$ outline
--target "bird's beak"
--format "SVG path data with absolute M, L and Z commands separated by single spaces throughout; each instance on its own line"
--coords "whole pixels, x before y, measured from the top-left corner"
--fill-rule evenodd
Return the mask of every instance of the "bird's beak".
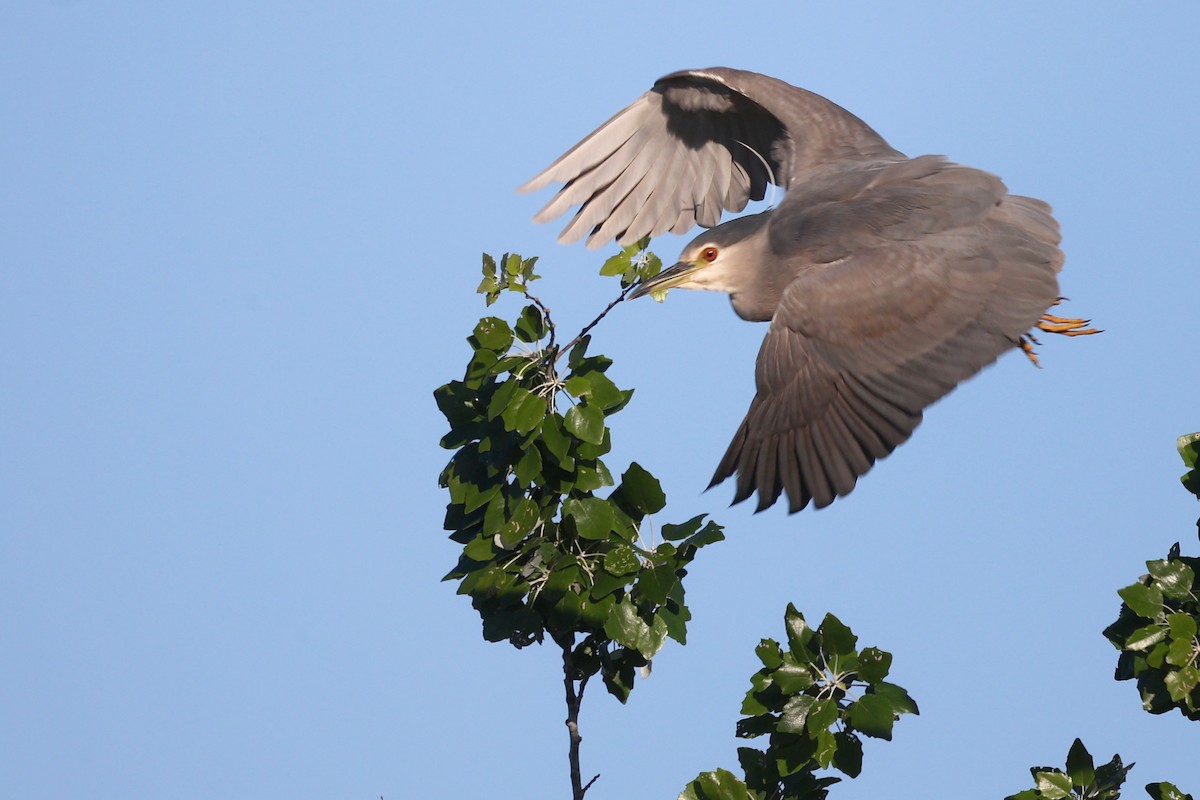
M 697 268 L 695 264 L 681 261 L 664 270 L 652 278 L 644 281 L 636 287 L 629 297 L 633 299 L 649 294 L 660 301 L 668 289 L 687 283 Z

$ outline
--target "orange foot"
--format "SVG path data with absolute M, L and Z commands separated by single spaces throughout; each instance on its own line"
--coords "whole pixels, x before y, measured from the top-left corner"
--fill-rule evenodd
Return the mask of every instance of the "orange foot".
M 1036 329 L 1050 333 L 1054 333 L 1071 337 L 1101 333 L 1103 331 L 1089 326 L 1092 320 L 1079 318 L 1064 318 L 1045 313 L 1036 325 Z M 1040 367 L 1039 361 L 1032 346 L 1041 344 L 1031 331 L 1018 339 L 1018 345 L 1034 365 Z M 1066 298 L 1060 298 L 1054 303 L 1056 305 Z

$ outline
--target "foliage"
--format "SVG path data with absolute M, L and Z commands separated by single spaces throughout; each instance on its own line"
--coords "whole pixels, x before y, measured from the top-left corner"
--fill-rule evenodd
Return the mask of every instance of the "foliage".
M 1119 755 L 1114 755 L 1111 761 L 1096 768 L 1092 757 L 1078 737 L 1068 751 L 1065 770 L 1054 767 L 1032 767 L 1030 771 L 1035 781 L 1035 787 L 1010 796 L 1005 800 L 1061 800 L 1065 798 L 1077 798 L 1091 800 L 1114 800 L 1120 796 L 1120 789 L 1133 765 L 1124 766 Z
M 484 255 L 484 279 L 479 288 L 491 305 L 503 291 L 519 292 L 529 300 L 512 324 L 495 316 L 482 319 L 467 340 L 473 350 L 463 378 L 438 388 L 434 398 L 451 426 L 441 445 L 456 451 L 439 480 L 451 494 L 444 525 L 463 552 L 445 579 L 460 581 L 459 592 L 471 597 L 488 641 L 508 641 L 519 648 L 542 640 L 546 633 L 570 654 L 570 666 L 576 678 L 600 673 L 609 691 L 624 702 L 632 688 L 636 668 L 645 666 L 669 637 L 684 643 L 689 615 L 681 579 L 700 548 L 724 538 L 720 527 L 701 516 L 654 531 L 646 518 L 664 508 L 666 498 L 657 479 L 633 462 L 605 498 L 597 493 L 615 483 L 602 458 L 611 448 L 608 418 L 625 408 L 633 392 L 619 388 L 606 374 L 612 362 L 601 355 L 588 355 L 589 337 L 580 336 L 564 355 L 555 344 L 555 327 L 545 307 L 529 291 L 535 260 L 507 254 L 498 261 Z M 566 371 L 560 374 L 558 361 L 565 355 Z
M 1135 583 L 1118 591 L 1123 601 L 1117 621 L 1104 630 L 1104 634 L 1120 651 L 1115 676 L 1117 680 L 1136 680 L 1145 710 L 1156 715 L 1178 708 L 1187 719 L 1200 720 L 1200 558 L 1182 556 L 1177 542 L 1163 560 L 1146 561 L 1148 572 Z M 1180 479 L 1191 492 L 1200 488 L 1200 471 L 1196 468 L 1200 455 L 1200 434 L 1180 437 L 1177 444 L 1181 457 L 1191 470 Z
M 1119 755 L 1114 755 L 1109 762 L 1097 767 L 1091 755 L 1078 737 L 1068 751 L 1065 769 L 1053 767 L 1032 767 L 1030 771 L 1036 786 L 1010 796 L 1005 800 L 1063 800 L 1070 797 L 1079 800 L 1115 800 L 1120 797 L 1120 789 L 1134 764 L 1124 765 Z M 1161 782 L 1149 784 L 1145 787 L 1147 793 L 1155 800 L 1191 800 L 1191 795 L 1185 794 L 1170 783 Z
M 1117 621 L 1104 630 L 1104 635 L 1121 651 L 1115 675 L 1117 680 L 1136 680 L 1145 710 L 1158 715 L 1177 708 L 1190 720 L 1200 719 L 1200 638 L 1196 635 L 1200 615 L 1200 582 L 1197 578 L 1200 559 L 1180 556 L 1178 542 L 1171 549 L 1166 559 L 1145 562 L 1150 573 L 1118 592 L 1123 601 Z
M 600 270 L 600 275 L 619 276 L 622 288 L 628 288 L 643 280 L 657 275 L 662 266 L 661 259 L 646 249 L 649 242 L 648 237 L 633 244 L 623 247 L 621 252 L 607 259 Z
M 785 614 L 786 646 L 765 638 L 755 650 L 763 666 L 753 676 L 741 710 L 744 716 L 736 725 L 737 736 L 745 738 L 769 737 L 766 751 L 745 747 L 737 750 L 745 778 L 744 782 L 725 770 L 703 773 L 690 783 L 679 797 L 685 800 L 740 800 L 747 798 L 822 800 L 839 777 L 817 777 L 816 770 L 832 767 L 853 778 L 861 773 L 863 750 L 859 734 L 890 741 L 894 722 L 904 713 L 918 713 L 917 705 L 902 687 L 885 681 L 893 656 L 872 646 L 858 651 L 856 635 L 830 613 L 815 631 L 790 603 Z

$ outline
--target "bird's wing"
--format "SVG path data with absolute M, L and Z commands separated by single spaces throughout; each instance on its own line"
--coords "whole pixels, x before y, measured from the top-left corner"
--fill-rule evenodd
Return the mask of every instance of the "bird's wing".
M 1027 198 L 1005 197 L 982 223 L 908 241 L 889 241 L 804 272 L 785 289 L 759 354 L 756 371 L 757 396 L 714 475 L 713 485 L 737 473 L 736 503 L 758 491 L 758 510 L 771 506 L 785 490 L 792 513 L 812 502 L 819 508 L 852 491 L 858 477 L 909 437 L 921 420 L 924 409 L 1011 348 L 1057 298 L 1055 274 L 1062 261 L 1056 227 L 1045 204 Z
M 652 89 L 622 110 L 522 187 L 520 191 L 533 191 L 555 181 L 565 184 L 534 219 L 540 223 L 559 216 L 578 203 L 580 207 L 558 239 L 567 244 L 588 235 L 587 245 L 594 249 L 615 238 L 623 245 L 669 231 L 680 234 L 699 224 L 708 228 L 718 223 L 723 211 L 740 212 L 751 199 L 763 199 L 768 182 L 787 188 L 807 171 L 839 158 L 871 158 L 898 154 L 860 120 L 826 99 L 768 76 L 724 68 L 676 72 L 657 81 Z

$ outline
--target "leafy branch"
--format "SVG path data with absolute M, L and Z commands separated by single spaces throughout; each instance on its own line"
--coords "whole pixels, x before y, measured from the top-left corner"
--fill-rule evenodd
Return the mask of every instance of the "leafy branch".
M 817 775 L 817 771 L 833 767 L 853 779 L 861 773 L 863 753 L 861 735 L 890 741 L 894 723 L 903 713 L 919 714 L 917 705 L 902 687 L 886 681 L 892 661 L 891 654 L 871 646 L 858 651 L 856 635 L 831 613 L 814 630 L 801 613 L 790 603 L 784 617 L 787 636 L 786 648 L 773 639 L 764 639 L 755 651 L 764 666 L 753 675 L 741 709 L 743 716 L 735 728 L 738 738 L 769 737 L 766 749 L 738 748 L 738 757 L 745 776 L 744 781 L 723 769 L 701 774 L 685 788 L 680 800 L 748 800 L 755 797 L 776 800 L 822 800 L 839 777 Z
M 669 637 L 684 644 L 689 613 L 681 581 L 699 549 L 724 538 L 721 528 L 701 515 L 679 524 L 663 524 L 653 545 L 643 533 L 647 517 L 662 510 L 667 500 L 657 479 L 635 461 L 615 480 L 602 458 L 612 448 L 608 418 L 625 408 L 633 391 L 619 388 L 607 375 L 612 360 L 588 353 L 590 329 L 607 313 L 607 309 L 565 348 L 565 373 L 559 373 L 555 326 L 546 305 L 529 293 L 535 260 L 508 253 L 499 260 L 484 255 L 481 291 L 490 306 L 504 292 L 517 292 L 528 300 L 513 324 L 494 316 L 481 319 L 467 340 L 472 350 L 463 378 L 440 387 L 433 395 L 451 427 L 440 443 L 454 453 L 439 479 L 450 495 L 444 527 L 462 548 L 458 561 L 444 579 L 459 581 L 458 593 L 471 597 L 488 641 L 507 641 L 519 648 L 551 638 L 562 651 L 573 797 L 581 799 L 591 783 L 583 784 L 579 760 L 579 710 L 588 680 L 599 674 L 608 692 L 624 703 L 633 689 L 637 669 L 647 667 Z

